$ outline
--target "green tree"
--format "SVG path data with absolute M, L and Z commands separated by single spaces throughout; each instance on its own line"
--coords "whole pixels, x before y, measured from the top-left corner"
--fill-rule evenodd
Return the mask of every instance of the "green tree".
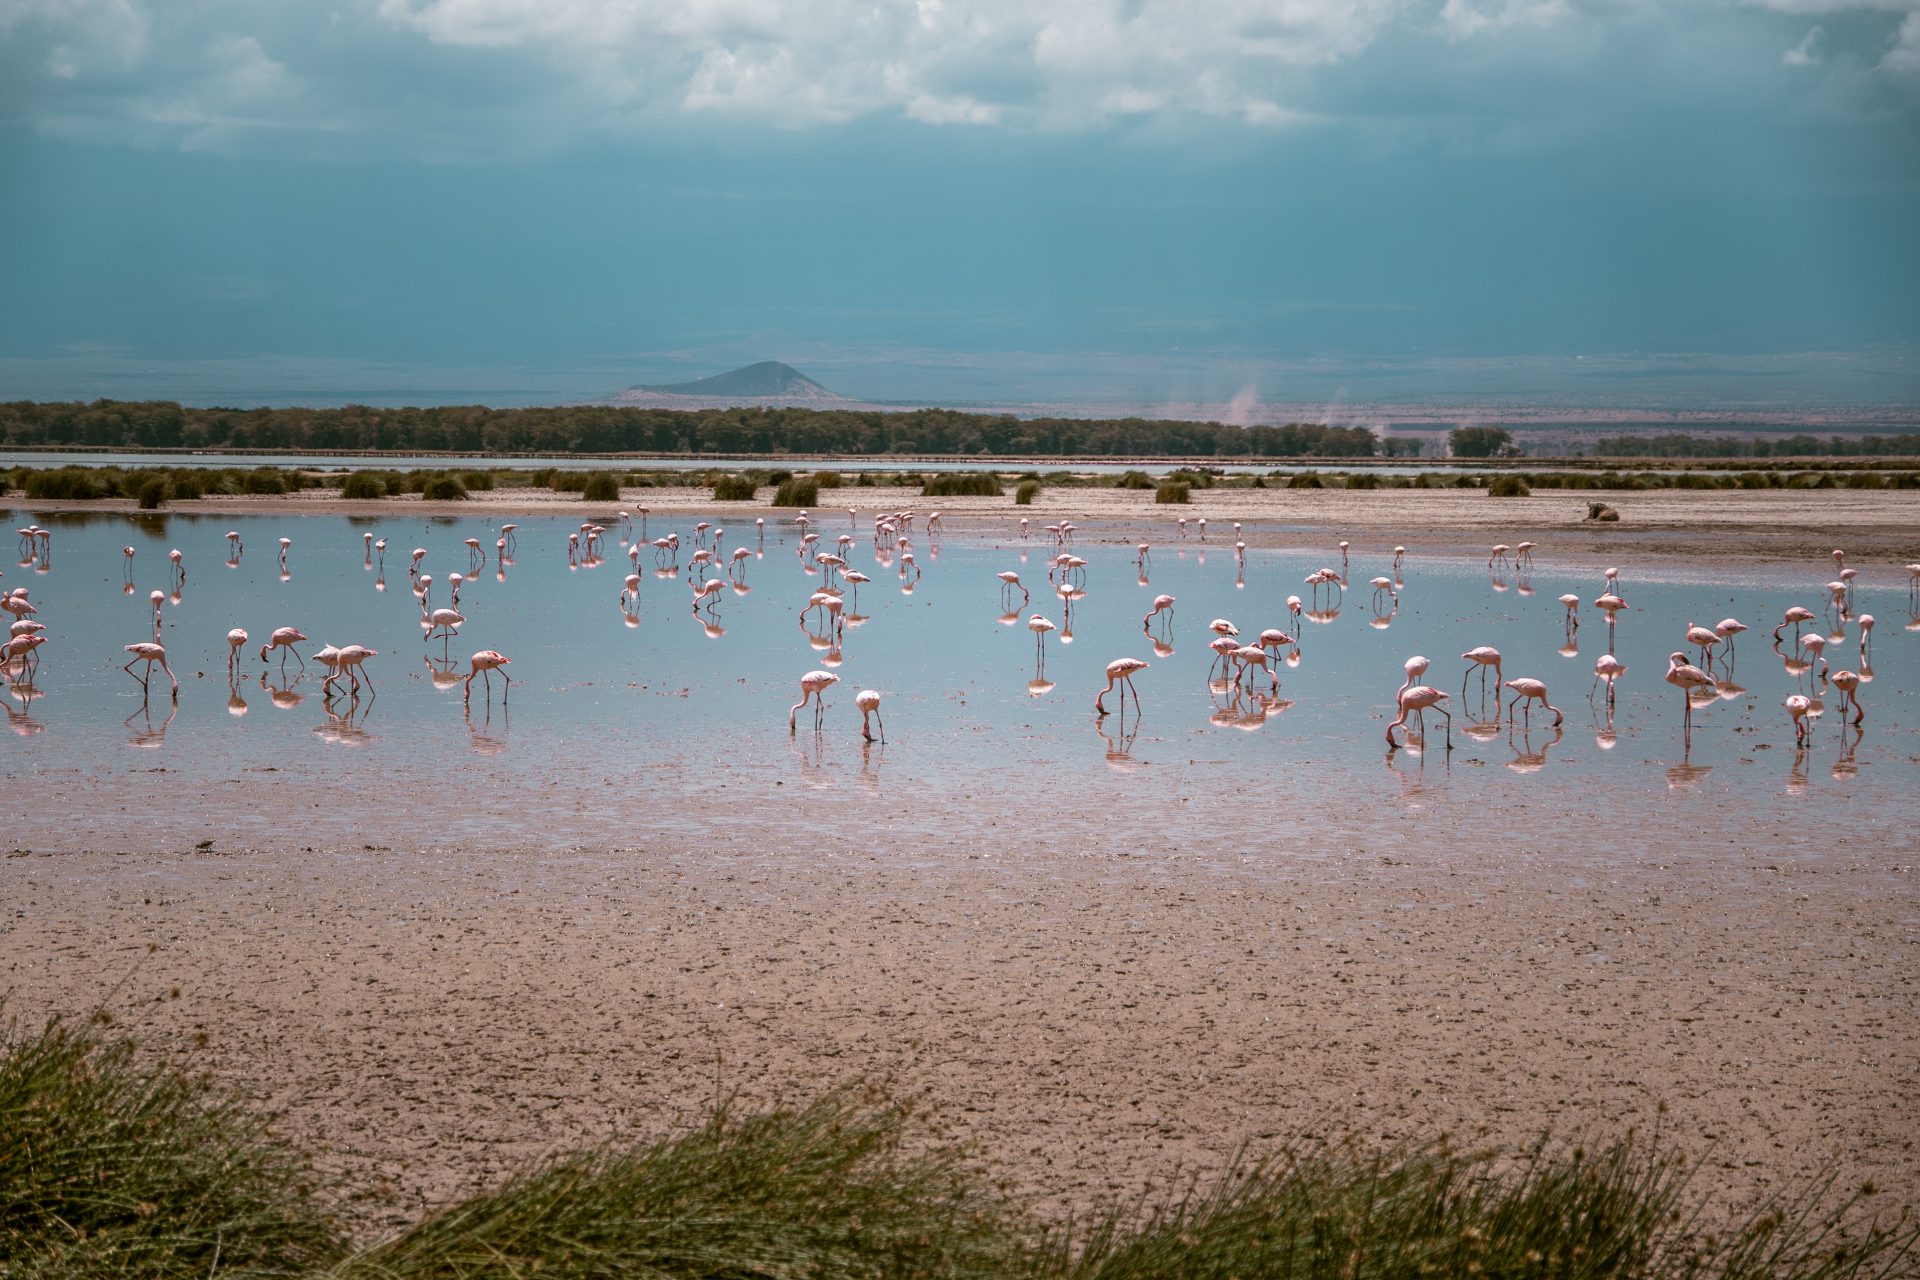
M 1448 438 L 1450 454 L 1455 457 L 1470 458 L 1487 458 L 1508 455 L 1512 448 L 1512 436 L 1505 428 L 1489 427 L 1458 427 L 1450 431 Z

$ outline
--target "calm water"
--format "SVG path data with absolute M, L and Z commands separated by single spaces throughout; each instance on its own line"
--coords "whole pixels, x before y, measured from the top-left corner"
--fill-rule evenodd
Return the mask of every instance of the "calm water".
M 1842 727 L 1833 690 L 1810 751 L 1796 752 L 1782 700 L 1797 687 L 1767 637 L 1786 605 L 1821 606 L 1830 564 L 1708 578 L 1627 570 L 1615 650 L 1627 664 L 1611 733 L 1588 699 L 1594 658 L 1608 647 L 1605 620 L 1583 605 L 1577 653 L 1564 653 L 1562 591 L 1599 595 L 1599 575 L 1555 570 L 1549 545 L 1529 581 L 1493 582 L 1481 564 L 1410 556 L 1397 606 L 1370 607 L 1369 576 L 1390 572 L 1386 554 L 1355 554 L 1338 616 L 1305 623 L 1299 664 L 1282 666 L 1277 697 L 1210 689 L 1209 620 L 1232 618 L 1246 637 L 1289 623 L 1284 604 L 1326 552 L 1252 552 L 1241 571 L 1228 544 L 1157 545 L 1143 584 L 1130 545 L 1081 543 L 1090 567 L 1070 627 L 1049 637 L 1042 685 L 1025 616 L 1003 618 L 996 571 L 1016 569 L 1035 593 L 1032 607 L 1063 623 L 1041 542 L 913 535 L 922 578 L 911 588 L 873 553 L 870 523 L 857 528 L 851 564 L 873 578 L 853 596 L 823 736 L 786 729 L 799 677 L 835 656 L 796 616 L 822 578 L 803 572 L 791 523 L 726 528 L 726 547 L 747 546 L 743 590 L 726 589 L 712 615 L 693 615 L 686 576 L 694 519 L 650 521 L 648 534 L 680 533 L 679 571 L 665 576 L 644 548 L 640 606 L 630 615 L 617 602 L 629 561 L 611 529 L 602 565 L 569 567 L 566 519 L 520 518 L 515 562 L 493 563 L 496 530 L 480 519 L 51 516 L 16 510 L 8 529 L 36 520 L 54 530 L 52 565 L 8 563 L 2 587 L 26 584 L 51 637 L 32 688 L 6 697 L 8 785 L 70 796 L 69 831 L 110 833 L 147 818 L 257 833 L 263 803 L 324 839 L 360 832 L 378 816 L 463 840 L 600 841 L 666 830 L 768 829 L 767 800 L 829 819 L 856 795 L 862 822 L 970 812 L 1045 830 L 1056 816 L 1144 811 L 1224 832 L 1253 804 L 1336 814 L 1374 805 L 1462 814 L 1518 804 L 1544 812 L 1593 813 L 1658 795 L 1663 804 L 1741 807 L 1766 820 L 1829 821 L 1870 806 L 1911 817 L 1920 634 L 1898 566 L 1863 563 L 1856 609 L 1877 614 L 1864 734 Z M 1660 678 L 1685 626 L 1731 615 L 1755 627 L 1737 642 L 1736 690 L 1696 711 L 1691 749 L 1682 753 L 1681 695 Z M 1530 732 L 1477 721 L 1457 654 L 1483 643 L 1503 650 L 1505 675 L 1544 678 L 1567 720 L 1558 732 L 1536 711 Z M 1387 754 L 1382 736 L 1407 655 L 1432 657 L 1429 680 L 1453 694 L 1454 750 L 1446 754 L 1434 716 L 1427 751 Z M 256 650 L 274 628 L 292 625 L 320 643 L 371 645 L 371 696 L 323 700 L 318 664 L 262 664 Z M 446 575 L 470 569 L 465 537 L 479 538 L 490 559 L 462 590 L 463 629 L 450 647 L 424 642 L 407 552 L 424 546 L 434 606 L 446 604 Z M 150 590 L 172 591 L 167 551 L 184 552 L 185 588 L 163 607 L 163 637 L 183 687 L 175 705 L 160 675 L 150 699 L 122 669 L 122 645 L 151 638 Z M 1107 661 L 1125 655 L 1153 664 L 1136 679 L 1145 714 L 1096 720 L 1091 707 Z M 451 672 L 481 647 L 511 656 L 511 706 L 476 685 L 470 713 Z M 863 686 L 883 690 L 887 745 L 863 746 L 852 694 Z M 1139 624 L 1156 593 L 1177 595 L 1172 652 L 1156 652 Z M 230 686 L 225 632 L 238 625 L 253 635 Z M 1856 626 L 1831 645 L 1834 668 L 1858 667 Z M 363 532 L 389 540 L 384 571 L 364 560 Z M 844 518 L 816 523 L 825 545 L 850 527 Z M 247 550 L 229 565 L 226 529 L 240 530 Z M 136 548 L 131 592 L 123 576 L 122 544 Z M 280 536 L 293 539 L 286 578 L 276 562 Z

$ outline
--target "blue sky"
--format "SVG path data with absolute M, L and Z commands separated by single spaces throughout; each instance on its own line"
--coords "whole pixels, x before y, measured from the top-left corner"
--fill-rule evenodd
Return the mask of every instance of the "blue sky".
M 1478 399 L 1695 405 L 1920 402 L 1920 0 L 1675 3 L 1555 0 L 1064 0 L 1060 3 L 786 0 L 352 0 L 336 5 L 226 0 L 0 0 L 0 396 L 172 395 L 206 404 L 316 399 L 552 401 L 782 357 L 848 395 L 925 400 L 1224 398 L 1250 387 L 1264 401 Z

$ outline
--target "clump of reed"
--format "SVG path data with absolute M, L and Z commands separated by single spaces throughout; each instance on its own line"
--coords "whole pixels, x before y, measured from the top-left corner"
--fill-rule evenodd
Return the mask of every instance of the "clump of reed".
M 304 1165 L 295 1153 L 268 1135 L 265 1122 L 176 1070 L 141 1065 L 128 1042 L 103 1042 L 90 1030 L 55 1021 L 28 1035 L 9 1025 L 0 1066 L 0 1276 L 202 1280 L 227 1276 L 299 1275 L 315 1271 L 343 1255 L 344 1241 L 314 1201 Z
M 935 474 L 928 478 L 922 487 L 922 495 L 928 497 L 984 496 L 998 497 L 1003 493 L 998 475 L 992 472 L 950 472 Z
M 22 1280 L 596 1280 L 801 1280 L 806 1276 L 956 1280 L 1225 1280 L 1230 1276 L 1317 1280 L 1475 1276 L 1549 1280 L 1885 1280 L 1920 1274 L 1920 1228 L 1909 1214 L 1873 1216 L 1871 1185 L 1844 1194 L 1829 1177 L 1803 1184 L 1743 1215 L 1719 1212 L 1697 1180 L 1710 1167 L 1632 1137 L 1593 1149 L 1545 1137 L 1519 1152 L 1459 1151 L 1442 1139 L 1379 1151 L 1340 1141 L 1237 1160 L 1227 1174 L 1048 1226 L 993 1187 L 987 1171 L 919 1139 L 904 1108 L 848 1088 L 801 1108 L 742 1114 L 725 1105 L 690 1134 L 558 1156 L 357 1251 L 318 1204 L 306 1164 L 259 1120 L 197 1078 L 144 1062 L 129 1044 L 54 1021 L 34 1035 L 8 1030 L 0 1063 L 0 1276 Z
M 422 498 L 429 501 L 463 501 L 468 499 L 468 491 L 459 476 L 453 473 L 440 473 L 429 477 L 424 483 L 421 490 Z
M 1488 497 L 1525 497 L 1531 495 L 1531 488 L 1521 476 L 1514 474 L 1503 474 L 1492 479 L 1488 486 Z
M 341 498 L 358 500 L 379 499 L 388 496 L 388 488 L 385 478 L 378 472 L 366 470 L 351 472 L 343 479 Z
M 1191 485 L 1188 481 L 1168 479 L 1159 483 L 1155 490 L 1155 503 L 1160 504 L 1190 504 Z
M 713 498 L 718 501 L 752 501 L 757 493 L 758 485 L 752 477 L 744 475 L 722 475 L 713 482 L 712 493 Z
M 819 489 L 813 479 L 789 476 L 779 482 L 772 503 L 775 507 L 810 508 L 818 504 Z
M 1021 481 L 1016 488 L 1014 501 L 1018 505 L 1031 505 L 1034 499 L 1041 491 L 1042 486 L 1040 481 L 1036 479 L 1027 479 Z
M 618 502 L 620 497 L 620 483 L 617 477 L 607 472 L 596 472 L 588 476 L 582 487 L 581 494 L 583 500 L 591 502 Z

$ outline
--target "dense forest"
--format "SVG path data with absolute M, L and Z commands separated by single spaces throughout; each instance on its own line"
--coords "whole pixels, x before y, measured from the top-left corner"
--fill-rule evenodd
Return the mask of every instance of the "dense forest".
M 188 408 L 175 403 L 98 401 L 90 403 L 0 403 L 0 444 L 13 447 L 78 446 L 98 448 L 539 453 L 938 455 L 1257 457 L 1374 457 L 1384 450 L 1370 429 L 1301 424 L 1244 428 L 1216 423 L 1138 419 L 1033 419 L 932 409 L 899 412 L 765 408 L 684 411 L 602 405 L 507 409 L 467 406 L 419 408 Z M 1395 453 L 1414 455 L 1407 441 L 1393 441 Z

